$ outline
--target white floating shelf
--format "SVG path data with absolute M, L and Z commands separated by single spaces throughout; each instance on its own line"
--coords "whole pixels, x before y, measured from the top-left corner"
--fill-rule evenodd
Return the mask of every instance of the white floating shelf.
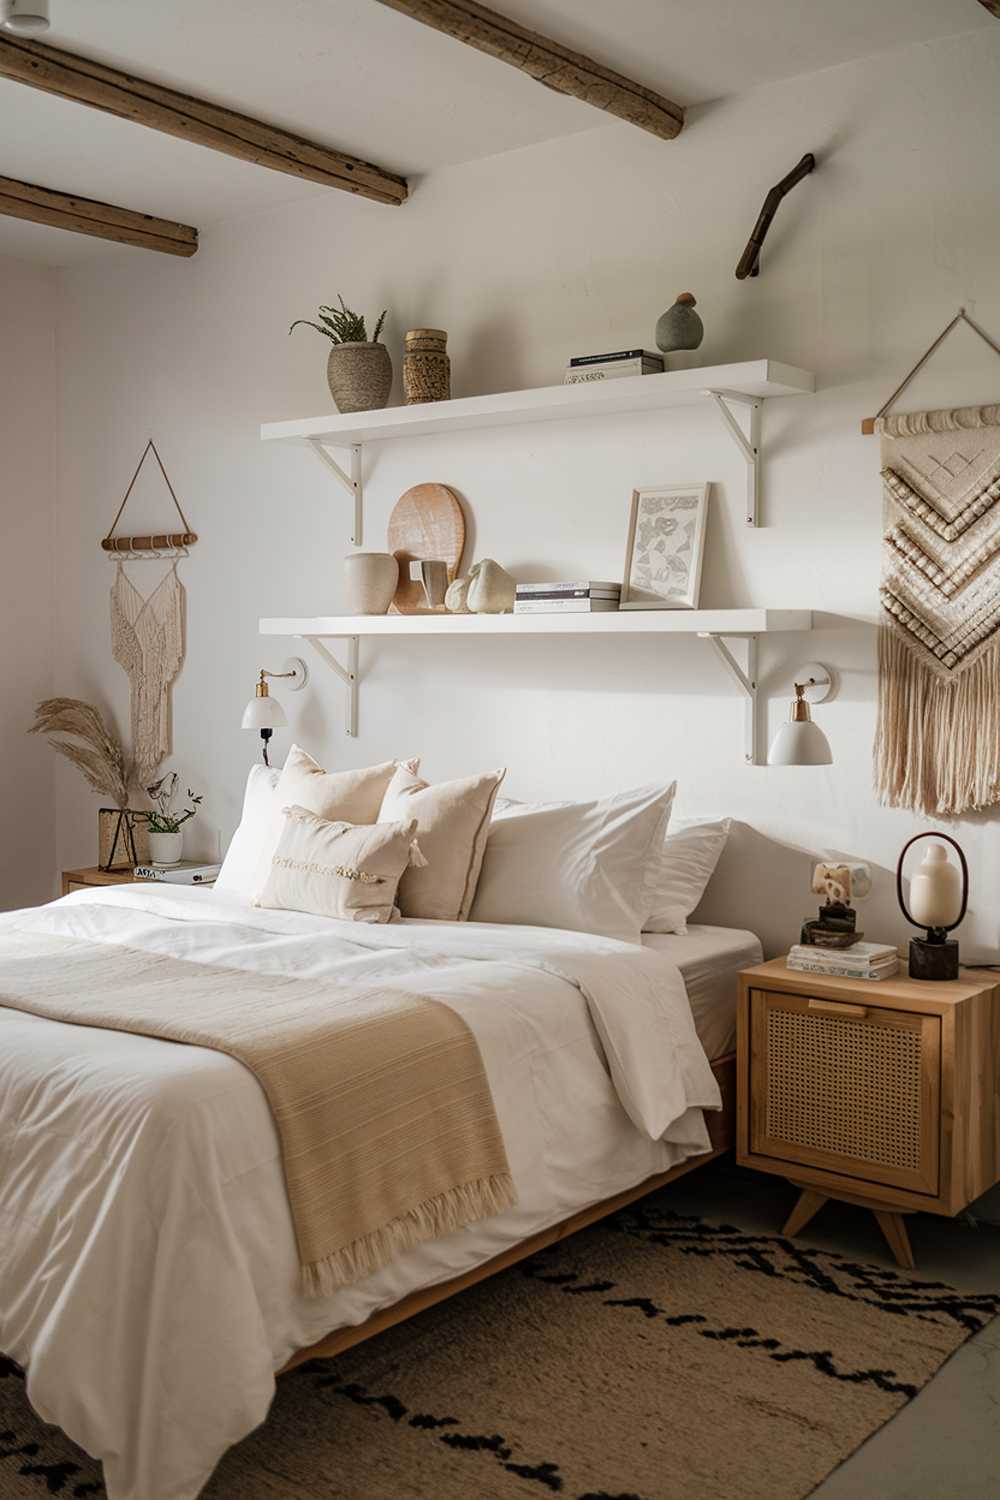
M 666 610 L 506 615 L 461 615 L 439 614 L 261 618 L 259 632 L 266 636 L 293 636 L 305 639 L 344 683 L 347 690 L 346 733 L 357 735 L 359 682 L 359 639 L 385 637 L 452 636 L 628 635 L 695 635 L 707 638 L 746 700 L 744 761 L 754 765 L 761 764 L 758 725 L 758 691 L 757 668 L 758 636 L 766 633 L 811 631 L 813 614 L 809 611 L 752 608 L 719 610 Z M 746 669 L 739 664 L 726 642 L 727 637 L 745 640 Z M 347 642 L 347 663 L 341 663 L 325 643 L 338 640 Z
M 349 414 L 263 424 L 260 437 L 265 441 L 318 443 L 348 447 L 373 442 L 508 425 L 644 411 L 703 403 L 710 392 L 753 400 L 808 394 L 816 388 L 813 373 L 767 359 L 710 367 L 704 367 L 576 385 L 561 385 Z
M 368 443 L 522 424 L 664 410 L 675 407 L 710 403 L 718 412 L 723 428 L 745 462 L 747 478 L 745 521 L 756 527 L 761 463 L 761 402 L 766 399 L 813 393 L 816 381 L 810 372 L 768 359 L 572 385 L 561 385 L 373 411 L 262 424 L 261 440 L 311 447 L 353 501 L 352 545 L 360 546 L 363 538 L 363 446 Z M 327 451 L 331 446 L 350 450 L 348 469 Z M 733 413 L 733 407 L 748 409 L 748 432 Z
M 479 615 L 438 614 L 263 618 L 258 625 L 261 635 L 337 639 L 384 636 L 447 636 L 492 634 L 512 636 L 550 634 L 691 634 L 737 636 L 774 632 L 809 631 L 812 627 L 812 611 L 751 608 L 716 610 L 651 610 L 574 613 Z

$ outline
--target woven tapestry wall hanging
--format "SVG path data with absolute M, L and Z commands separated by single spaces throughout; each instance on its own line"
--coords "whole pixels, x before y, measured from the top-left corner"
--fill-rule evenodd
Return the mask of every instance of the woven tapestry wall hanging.
M 880 435 L 884 506 L 881 600 L 884 613 L 879 635 L 879 695 L 875 761 L 876 787 L 884 803 L 949 816 L 1000 802 L 1000 404 L 880 417 L 873 425 Z

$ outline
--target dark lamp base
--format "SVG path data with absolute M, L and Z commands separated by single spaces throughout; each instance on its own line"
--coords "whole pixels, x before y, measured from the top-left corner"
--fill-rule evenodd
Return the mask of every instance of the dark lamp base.
M 933 981 L 945 981 L 958 979 L 959 974 L 959 945 L 957 940 L 949 939 L 942 942 L 932 943 L 924 939 L 912 938 L 909 947 L 909 977 L 916 980 Z

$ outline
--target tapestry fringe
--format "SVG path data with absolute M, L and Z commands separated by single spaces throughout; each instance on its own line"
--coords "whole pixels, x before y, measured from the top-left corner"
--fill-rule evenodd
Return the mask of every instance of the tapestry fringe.
M 927 814 L 952 816 L 1000 803 L 1000 639 L 966 670 L 952 679 L 943 678 L 918 657 L 891 626 L 879 626 L 879 676 L 878 715 L 874 754 L 874 779 L 880 802 L 891 807 L 917 808 Z
M 321 1260 L 303 1264 L 301 1268 L 302 1290 L 307 1297 L 332 1296 L 338 1289 L 367 1277 L 394 1260 L 406 1250 L 506 1210 L 516 1204 L 517 1196 L 510 1173 L 501 1173 L 461 1185 L 426 1200 L 412 1210 L 348 1244 Z

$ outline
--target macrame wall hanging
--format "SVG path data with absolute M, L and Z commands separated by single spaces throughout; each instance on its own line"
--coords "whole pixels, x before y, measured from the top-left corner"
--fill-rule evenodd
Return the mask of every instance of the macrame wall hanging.
M 1000 802 L 1000 404 L 888 416 L 884 413 L 953 328 L 964 320 L 1000 355 L 1000 346 L 961 310 L 863 431 L 880 434 L 883 489 L 883 549 L 880 593 L 883 615 L 879 631 L 879 693 L 875 757 L 875 785 L 883 803 L 936 815 L 954 815 Z
M 185 591 L 177 574 L 177 562 L 198 539 L 188 522 L 152 438 L 144 450 L 107 535 L 101 541 L 102 548 L 117 564 L 111 595 L 111 627 L 113 655 L 129 677 L 132 745 L 137 780 L 144 785 L 171 749 L 170 687 L 179 672 L 184 656 Z M 148 454 L 153 454 L 183 527 L 178 531 L 136 536 L 114 536 L 117 527 Z M 170 560 L 172 565 L 152 592 L 145 597 L 125 572 L 124 563 L 130 560 Z

